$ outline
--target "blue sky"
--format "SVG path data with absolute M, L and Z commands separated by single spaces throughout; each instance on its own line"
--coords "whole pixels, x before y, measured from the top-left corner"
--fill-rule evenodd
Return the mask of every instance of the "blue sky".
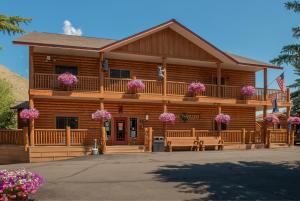
M 28 0 L 24 1 L 16 0 L 2 0 L 0 3 L 1 13 L 8 15 L 17 15 L 34 18 L 31 24 L 23 27 L 28 31 L 33 31 L 57 33 L 63 33 L 62 27 L 65 20 L 71 21 L 74 27 L 81 29 L 84 36 L 89 36 L 119 39 L 156 25 L 168 20 L 174 18 L 222 50 L 264 61 L 268 61 L 277 56 L 283 46 L 297 41 L 291 37 L 291 27 L 299 25 L 299 16 L 290 11 L 286 10 L 283 5 L 286 1 L 280 0 L 183 0 L 153 0 L 149 1 L 135 0 L 112 0 L 108 1 L 90 0 L 81 1 L 67 0 Z M 11 36 L 1 35 L 0 40 L 0 45 L 4 47 L 0 52 L 0 64 L 4 64 L 12 70 L 26 77 L 28 76 L 28 52 L 27 47 L 12 45 L 11 41 L 18 36 Z M 292 68 L 286 68 L 285 73 L 287 84 L 292 83 L 295 78 Z M 277 69 L 269 72 L 269 80 L 270 82 L 281 73 Z M 262 86 L 262 73 L 257 73 L 257 86 Z M 277 87 L 274 81 L 271 87 Z

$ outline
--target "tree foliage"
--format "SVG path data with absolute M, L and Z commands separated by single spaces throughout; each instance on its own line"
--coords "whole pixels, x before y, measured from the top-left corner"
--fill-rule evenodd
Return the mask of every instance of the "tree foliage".
M 20 26 L 22 24 L 28 24 L 33 19 L 29 18 L 23 18 L 19 16 L 6 16 L 2 14 L 0 14 L 0 31 L 4 33 L 4 34 L 6 33 L 10 35 L 13 34 L 21 33 L 21 34 L 25 32 Z
M 8 81 L 0 79 L 0 95 L 1 93 L 0 100 L 0 128 L 8 128 L 15 127 L 16 123 L 15 112 L 10 108 L 15 101 L 14 98 L 12 91 L 12 87 L 10 83 Z
M 294 71 L 296 75 L 300 76 L 300 44 L 290 44 L 283 47 L 278 57 L 274 58 L 271 62 L 278 65 L 285 64 L 286 64 L 290 65 L 294 67 Z M 300 103 L 299 90 L 298 90 L 291 92 L 291 99 L 293 103 L 293 106 L 291 112 L 293 114 L 300 114 Z M 290 1 L 286 3 L 285 4 L 286 9 L 291 10 L 296 13 L 300 13 L 300 2 L 298 1 Z M 293 37 L 299 39 L 300 35 L 300 27 L 298 26 L 292 28 Z M 300 88 L 300 78 L 297 78 L 294 83 L 289 86 L 289 87 L 294 88 Z

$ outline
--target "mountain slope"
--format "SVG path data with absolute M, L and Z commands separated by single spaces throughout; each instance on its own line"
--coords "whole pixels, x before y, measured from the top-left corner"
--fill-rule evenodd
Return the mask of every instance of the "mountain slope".
M 4 79 L 11 83 L 13 88 L 13 93 L 17 102 L 24 101 L 28 100 L 28 92 L 29 84 L 27 79 L 11 71 L 6 67 L 5 66 L 0 64 L 0 79 Z

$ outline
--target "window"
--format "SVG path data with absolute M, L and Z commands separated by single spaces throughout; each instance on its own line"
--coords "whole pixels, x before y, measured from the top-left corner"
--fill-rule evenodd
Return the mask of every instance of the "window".
M 55 68 L 55 74 L 60 74 L 68 72 L 74 75 L 78 75 L 78 68 L 75 66 L 70 66 L 56 65 Z
M 56 129 L 64 129 L 68 126 L 70 126 L 71 129 L 78 129 L 78 117 L 56 117 Z
M 130 71 L 128 70 L 114 69 L 110 69 L 110 77 L 113 78 L 130 78 Z
M 106 138 L 109 139 L 111 138 L 111 121 L 105 121 L 104 124 L 105 129 L 106 133 Z
M 130 137 L 132 138 L 136 138 L 137 136 L 137 128 L 138 130 L 137 123 L 137 118 L 130 118 Z

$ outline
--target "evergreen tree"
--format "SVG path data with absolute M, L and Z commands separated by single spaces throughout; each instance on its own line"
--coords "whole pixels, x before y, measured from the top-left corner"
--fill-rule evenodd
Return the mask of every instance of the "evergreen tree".
M 11 108 L 10 110 L 11 105 L 15 102 L 14 97 L 12 91 L 12 87 L 11 85 L 8 81 L 0 79 L 0 95 L 1 93 L 0 100 L 0 128 L 10 128 L 15 127 L 16 123 L 16 117 L 15 113 Z
M 31 18 L 23 18 L 19 16 L 6 16 L 2 14 L 0 14 L 0 32 L 6 33 L 10 35 L 13 34 L 21 33 L 21 34 L 26 32 L 20 27 L 20 24 L 26 24 L 30 22 L 31 22 Z
M 283 63 L 290 65 L 294 67 L 294 71 L 296 75 L 300 76 L 300 44 L 291 44 L 283 47 L 281 51 L 279 56 L 273 59 L 271 62 L 278 65 L 285 64 Z M 291 93 L 291 99 L 293 103 L 293 108 L 292 106 L 291 113 L 294 114 L 300 114 L 300 101 L 299 92 L 300 91 L 296 90 L 292 92 Z M 292 1 L 285 3 L 285 7 L 289 10 L 291 10 L 295 12 L 296 13 L 300 13 L 300 2 L 298 1 Z M 299 27 L 294 27 L 292 28 L 293 36 L 294 37 L 298 39 L 300 38 L 300 27 L 298 26 Z M 300 86 L 300 78 L 297 78 L 293 84 L 288 87 L 295 88 L 299 88 Z

